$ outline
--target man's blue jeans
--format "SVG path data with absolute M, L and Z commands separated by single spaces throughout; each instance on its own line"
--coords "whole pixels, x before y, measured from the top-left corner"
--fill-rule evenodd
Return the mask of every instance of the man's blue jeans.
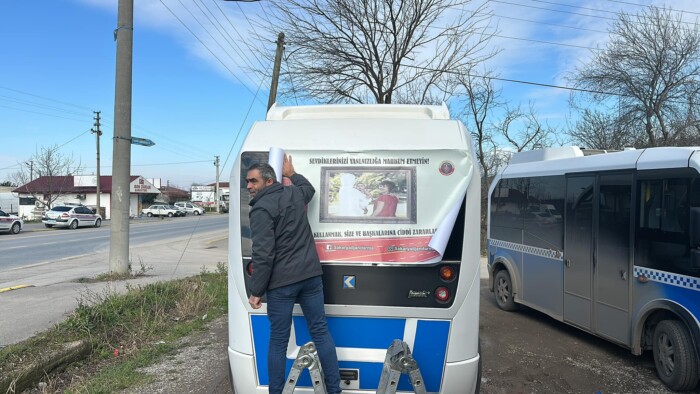
M 267 310 L 271 328 L 268 356 L 269 394 L 281 394 L 285 384 L 286 360 L 286 352 L 290 336 L 294 303 L 299 303 L 301 307 L 308 326 L 311 337 L 316 347 L 323 371 L 326 388 L 329 394 L 340 393 L 340 377 L 335 344 L 328 329 L 324 308 L 323 284 L 321 275 L 300 282 L 267 291 Z

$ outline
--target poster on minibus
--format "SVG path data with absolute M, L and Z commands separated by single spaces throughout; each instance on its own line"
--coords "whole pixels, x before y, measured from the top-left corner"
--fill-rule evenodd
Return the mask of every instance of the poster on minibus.
M 473 170 L 473 164 L 467 152 L 458 150 L 365 151 L 361 152 L 319 151 L 302 151 L 286 150 L 292 159 L 296 172 L 305 176 L 316 189 L 316 194 L 308 206 L 308 216 L 321 262 L 400 264 L 431 263 L 440 260 L 460 208 Z M 282 149 L 271 149 L 268 162 L 280 173 Z

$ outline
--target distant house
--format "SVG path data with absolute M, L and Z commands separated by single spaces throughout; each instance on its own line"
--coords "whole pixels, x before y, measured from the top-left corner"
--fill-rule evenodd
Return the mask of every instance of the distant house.
M 18 214 L 30 220 L 40 218 L 42 214 L 48 207 L 70 203 L 86 205 L 96 211 L 97 199 L 97 176 L 91 175 L 87 176 L 74 176 L 40 177 L 24 185 L 18 187 L 11 191 L 18 194 L 20 202 Z M 131 175 L 130 180 L 130 216 L 136 216 L 141 212 L 144 196 L 156 194 L 161 192 L 143 177 Z M 111 204 L 112 176 L 100 176 L 100 201 L 101 211 L 105 219 L 109 219 L 111 215 Z
M 219 182 L 219 195 L 228 194 L 229 194 L 230 187 L 229 186 L 229 182 Z M 212 183 L 208 186 L 216 186 L 216 183 Z
M 207 185 L 195 185 L 191 186 L 191 201 L 195 202 L 201 205 L 208 206 L 215 206 L 216 197 L 216 183 L 211 183 Z M 229 182 L 219 182 L 219 196 L 228 195 L 229 193 Z
M 160 188 L 160 194 L 155 200 L 170 204 L 181 201 L 190 201 L 190 193 L 186 190 L 181 189 L 173 186 L 164 186 Z
M 0 209 L 6 212 L 11 213 L 17 213 L 19 208 L 19 204 L 20 200 L 16 193 L 12 193 L 12 189 L 15 187 L 5 186 L 0 186 Z

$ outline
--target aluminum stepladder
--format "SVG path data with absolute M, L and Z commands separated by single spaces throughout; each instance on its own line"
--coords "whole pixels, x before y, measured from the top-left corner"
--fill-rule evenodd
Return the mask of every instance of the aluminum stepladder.
M 396 338 L 387 351 L 377 392 L 377 394 L 395 394 L 401 374 L 407 374 L 416 394 L 426 394 L 426 390 L 420 369 L 412 355 L 409 346 L 404 342 Z
M 295 360 L 286 383 L 283 390 L 283 394 L 293 394 L 295 388 L 299 377 L 304 368 L 308 368 L 311 377 L 314 394 L 327 394 L 322 369 L 315 346 L 313 342 L 309 342 L 302 346 Z

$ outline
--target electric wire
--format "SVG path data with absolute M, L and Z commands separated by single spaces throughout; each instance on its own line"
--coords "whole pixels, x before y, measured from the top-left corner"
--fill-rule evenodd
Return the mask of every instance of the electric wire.
M 233 72 L 203 41 L 169 8 L 164 2 L 163 0 L 160 0 L 161 4 L 181 23 L 200 43 L 202 45 L 216 58 L 219 62 L 241 85 L 255 97 L 258 96 L 237 76 Z M 266 104 L 259 99 L 258 100 L 262 105 Z
M 495 37 L 506 39 L 522 41 L 537 43 L 553 45 L 569 47 L 592 50 L 597 51 L 601 49 L 595 48 L 578 45 L 572 44 L 567 44 L 563 43 L 531 39 L 514 37 L 498 35 L 492 35 Z
M 241 135 L 241 133 L 251 111 L 255 100 L 252 100 L 250 105 L 242 122 L 237 133 L 233 143 L 224 161 L 223 165 L 221 165 L 222 172 L 228 161 L 237 142 Z M 256 97 L 260 89 L 263 81 L 261 80 L 256 93 Z
M 86 110 L 91 112 L 94 110 L 89 108 L 70 103 L 58 100 L 45 97 L 16 89 L 7 87 L 5 86 L 0 86 L 0 89 L 3 89 L 30 96 L 43 99 L 44 100 L 51 101 L 62 104 Z
M 202 23 L 194 14 L 190 9 L 185 6 L 182 0 L 177 0 L 180 4 L 190 15 L 199 25 L 209 36 L 219 47 L 226 55 L 236 67 L 240 68 L 240 66 L 236 60 L 233 57 L 213 35 Z M 244 73 L 247 79 L 252 79 L 248 75 Z M 194 1 L 194 5 L 198 6 L 198 2 Z M 201 9 L 200 7 L 200 11 L 203 12 Z M 254 83 L 256 81 L 251 81 Z
M 581 16 L 589 18 L 602 19 L 604 20 L 615 21 L 619 20 L 619 18 L 608 17 L 604 16 L 581 13 L 571 11 L 559 10 L 550 8 L 542 7 L 510 2 L 501 0 L 486 0 L 489 2 L 510 5 L 527 8 L 547 11 Z M 554 3 L 549 2 L 549 4 L 556 4 L 567 7 L 571 7 L 579 9 L 590 10 L 586 8 L 570 5 Z M 615 12 L 604 10 L 599 9 L 594 11 L 597 11 L 607 13 L 612 13 L 620 16 L 620 12 Z M 680 22 L 684 24 L 697 26 L 697 24 L 693 22 L 681 21 Z M 530 0 L 533 1 L 546 2 L 539 0 Z M 640 24 L 645 24 L 642 22 L 637 22 Z M 635 15 L 638 17 L 640 15 Z
M 65 113 L 72 115 L 85 116 L 85 112 L 78 112 L 70 110 L 63 109 L 59 107 L 48 105 L 21 99 L 12 96 L 0 95 L 0 100 L 9 101 L 16 104 L 20 104 L 35 107 L 52 110 Z
M 228 45 L 240 58 L 246 66 L 246 67 L 251 68 L 250 62 L 245 54 L 241 53 L 226 37 L 222 31 L 223 27 L 219 21 L 215 16 L 214 19 L 222 28 L 217 27 L 212 18 L 204 10 L 199 4 L 202 3 L 210 14 L 211 12 L 208 7 L 204 4 L 202 0 L 195 0 L 194 3 L 198 8 L 202 14 L 206 17 L 209 22 L 218 32 L 222 36 L 224 40 Z M 227 54 L 231 60 L 238 68 L 243 69 L 240 65 L 221 44 L 209 31 L 203 24 L 198 22 L 203 29 L 208 32 L 210 36 Z M 248 74 L 244 72 L 247 78 L 254 84 L 257 83 Z
M 245 52 L 238 44 L 233 38 L 228 31 L 224 26 L 214 14 L 210 8 L 206 4 L 203 0 L 199 0 L 201 3 L 207 10 L 212 17 L 217 23 L 220 27 L 219 32 L 234 50 L 240 56 L 245 59 L 244 61 L 249 68 L 253 69 L 252 63 L 253 63 Z M 217 6 L 219 10 L 228 21 L 227 17 L 221 8 L 220 8 L 215 0 L 212 0 Z M 222 30 L 228 38 L 227 40 L 222 32 Z M 229 22 L 232 27 L 234 25 Z
M 86 122 L 86 120 L 84 119 L 78 119 L 61 116 L 57 115 L 49 114 L 37 111 L 35 111 L 24 109 L 17 108 L 4 105 L 0 105 L 0 107 L 9 109 L 19 111 L 37 114 L 52 117 L 69 120 L 79 122 Z
M 232 22 L 225 11 L 221 8 L 216 0 L 213 0 L 215 5 L 219 8 L 220 11 L 224 16 L 228 23 L 239 38 L 241 41 L 245 43 L 246 41 Z M 246 44 L 248 50 L 251 52 L 258 62 L 258 64 L 261 68 L 265 68 L 261 60 L 255 53 L 255 51 L 252 51 L 248 45 Z M 254 30 L 255 34 L 257 34 L 258 33 Z M 239 7 L 240 9 L 240 4 Z
M 503 19 L 507 19 L 526 22 L 530 23 L 550 26 L 562 28 L 579 30 L 583 31 L 587 31 L 597 33 L 609 34 L 609 32 L 605 31 L 579 27 L 563 25 L 539 21 L 536 21 L 528 19 L 512 17 L 501 15 L 495 14 L 492 16 Z
M 653 6 L 651 5 L 641 4 L 618 0 L 606 0 L 610 2 L 623 4 L 637 6 L 641 7 L 652 8 Z M 691 14 L 700 15 L 700 12 L 695 12 L 682 9 L 676 9 L 678 10 L 674 10 L 682 13 L 686 13 Z

